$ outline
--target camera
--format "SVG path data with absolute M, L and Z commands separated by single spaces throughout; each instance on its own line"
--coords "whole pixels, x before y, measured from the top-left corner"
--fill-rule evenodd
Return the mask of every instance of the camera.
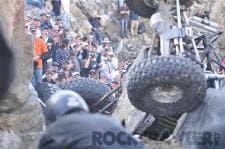
M 95 57 L 97 55 L 94 53 L 89 53 L 90 58 L 91 57 Z

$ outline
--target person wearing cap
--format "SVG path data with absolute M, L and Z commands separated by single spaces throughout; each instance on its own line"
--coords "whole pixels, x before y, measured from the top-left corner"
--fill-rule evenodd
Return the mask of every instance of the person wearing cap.
M 80 78 L 80 72 L 73 72 L 72 75 L 73 79 Z
M 96 71 L 97 70 L 93 69 L 89 71 L 89 78 L 95 79 L 98 80 L 98 76 Z
M 51 0 L 52 8 L 53 17 L 54 16 L 60 16 L 61 14 L 61 0 Z
M 115 55 L 111 52 L 107 52 L 107 55 L 104 56 L 106 56 L 104 60 L 101 62 L 100 75 L 101 76 L 105 77 L 106 79 L 108 84 L 111 84 L 112 81 L 116 79 L 115 78 L 117 74 L 118 64 L 118 60 Z
M 45 18 L 44 16 L 41 23 L 41 28 L 46 27 L 48 27 L 48 29 L 53 29 L 53 26 L 50 19 L 51 17 L 51 15 L 49 14 L 45 14 Z M 43 14 L 42 13 L 42 15 L 43 15 Z
M 34 72 L 33 76 L 32 81 L 33 86 L 36 86 L 37 84 L 42 82 L 43 65 L 43 58 L 46 57 L 48 50 L 46 45 L 43 39 L 42 39 L 38 37 L 37 36 L 37 32 L 35 28 L 34 28 L 32 29 L 31 30 L 31 31 L 34 37 L 34 42 L 33 40 L 34 47 L 33 51 L 34 55 L 33 59 L 34 67 Z
M 33 21 L 32 26 L 34 26 L 36 28 L 37 36 L 38 37 L 42 36 L 41 35 L 41 21 L 39 16 L 38 16 L 34 18 Z
M 88 105 L 82 97 L 78 93 L 71 91 L 65 90 L 56 92 L 46 103 L 46 107 L 44 111 L 46 118 L 49 123 L 49 126 L 46 131 L 41 138 L 39 144 L 38 149 L 144 149 L 144 144 L 138 140 L 133 137 L 131 133 L 127 132 L 120 122 L 113 118 L 105 115 L 99 114 L 91 114 Z M 115 136 L 113 143 L 108 144 L 106 138 L 103 138 L 103 136 L 108 133 L 110 134 L 108 138 L 112 139 L 112 135 Z
M 102 42 L 101 45 L 97 47 L 97 53 L 101 53 L 105 50 L 103 49 L 108 49 L 109 51 L 113 51 L 113 49 L 110 44 L 111 42 L 108 37 L 105 37 Z
M 45 78 L 44 77 L 43 82 L 51 83 L 52 84 L 56 84 L 56 83 L 53 78 L 54 77 L 54 73 L 53 70 L 49 69 L 46 71 Z

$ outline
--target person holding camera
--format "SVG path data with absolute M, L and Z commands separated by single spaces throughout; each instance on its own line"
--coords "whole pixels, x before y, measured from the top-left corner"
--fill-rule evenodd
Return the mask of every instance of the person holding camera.
M 96 53 L 92 52 L 89 52 L 89 56 L 88 59 L 84 65 L 85 73 L 84 72 L 84 77 L 89 77 L 89 74 L 90 70 L 97 70 L 98 66 L 97 65 L 96 57 Z
M 100 71 L 100 76 L 105 78 L 107 80 L 107 84 L 111 84 L 114 80 L 117 74 L 118 64 L 118 60 L 114 54 L 112 54 L 114 53 L 109 51 L 105 53 L 103 58 L 102 61 Z

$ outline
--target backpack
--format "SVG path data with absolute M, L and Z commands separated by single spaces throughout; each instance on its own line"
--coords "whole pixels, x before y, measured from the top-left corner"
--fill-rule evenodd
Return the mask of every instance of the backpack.
M 138 27 L 138 34 L 143 34 L 145 31 L 145 24 L 142 22 L 141 22 Z

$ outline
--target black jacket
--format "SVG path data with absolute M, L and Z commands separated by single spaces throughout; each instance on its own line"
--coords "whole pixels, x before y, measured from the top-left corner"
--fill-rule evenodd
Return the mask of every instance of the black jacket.
M 86 113 L 78 113 L 76 114 L 69 114 L 59 119 L 48 128 L 47 131 L 40 140 L 39 149 L 142 149 L 144 148 L 142 144 L 134 139 L 131 134 L 130 134 L 123 128 L 121 124 L 116 122 L 115 120 L 110 117 L 103 115 L 92 114 Z M 104 141 L 104 136 L 108 136 L 110 139 L 110 136 L 115 136 L 112 142 Z

